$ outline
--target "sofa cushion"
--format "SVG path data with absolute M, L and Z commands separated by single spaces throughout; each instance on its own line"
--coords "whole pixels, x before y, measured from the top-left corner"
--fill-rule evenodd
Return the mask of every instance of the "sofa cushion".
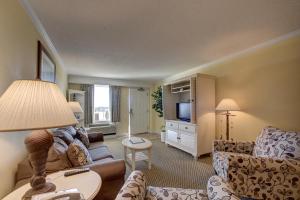
M 16 181 L 17 183 L 24 180 L 27 180 L 32 176 L 33 172 L 32 167 L 29 161 L 28 157 L 27 157 L 19 163 L 17 169 L 16 177 Z M 23 184 L 21 183 L 20 183 L 19 186 Z
M 149 186 L 147 189 L 146 198 L 144 199 L 151 200 L 175 200 L 179 199 L 178 200 L 182 199 L 182 200 L 186 199 L 191 200 L 208 200 L 208 198 L 207 194 L 205 190 L 197 189 L 185 189 L 179 188 L 161 187 L 157 187 Z
M 76 130 L 76 135 L 75 137 L 81 141 L 88 149 L 90 145 L 90 144 L 87 132 L 86 131 L 84 128 L 81 127 Z
M 227 180 L 228 176 L 229 159 L 228 158 L 231 153 L 219 152 L 214 152 L 213 155 L 213 167 L 217 175 L 220 176 L 226 180 Z
M 68 147 L 68 145 L 61 139 L 57 137 L 54 137 L 54 142 L 50 149 L 49 149 L 47 161 L 46 166 L 46 172 L 49 173 L 54 172 L 72 167 L 72 165 L 68 159 L 67 153 Z
M 67 127 L 58 128 L 58 130 L 66 131 L 67 132 L 68 132 L 74 139 L 76 135 L 76 131 L 75 127 L 71 126 L 67 126 Z
M 106 158 L 113 158 L 113 157 L 107 146 L 103 145 L 100 145 L 94 148 L 92 148 L 88 150 L 90 154 L 93 161 L 95 161 Z
M 104 141 L 103 134 L 102 132 L 90 132 L 89 131 L 88 136 L 90 143 L 102 142 Z
M 67 145 L 71 144 L 74 140 L 73 136 L 67 131 L 65 129 L 59 128 L 60 129 L 55 129 L 50 131 L 54 137 L 57 137 L 63 140 Z
M 212 176 L 208 181 L 207 187 L 207 191 L 209 199 L 212 200 L 218 200 L 222 199 L 231 200 L 239 200 L 240 198 L 236 196 L 233 190 L 229 185 L 229 184 L 224 182 L 224 181 L 221 177 L 217 176 Z
M 257 138 L 253 153 L 254 156 L 266 157 L 270 157 L 286 159 L 295 159 L 300 160 L 300 132 L 287 131 L 283 131 L 279 129 L 272 127 L 267 127 L 263 129 L 262 130 L 261 134 Z
M 67 153 L 68 157 L 70 161 L 74 167 L 81 166 L 88 164 L 90 164 L 93 162 L 91 157 L 88 151 L 84 145 L 80 140 L 76 139 L 69 145 L 69 147 Z

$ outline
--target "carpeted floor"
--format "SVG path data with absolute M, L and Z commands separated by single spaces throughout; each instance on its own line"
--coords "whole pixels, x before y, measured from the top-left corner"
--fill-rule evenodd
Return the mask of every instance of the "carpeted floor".
M 145 161 L 136 162 L 136 170 L 140 170 L 145 173 L 148 185 L 157 186 L 171 187 L 190 188 L 197 188 L 202 189 L 206 188 L 206 184 L 210 176 L 212 176 L 214 173 L 211 162 L 211 157 L 207 156 L 199 159 L 198 161 L 194 160 L 192 156 L 178 149 L 166 145 L 160 141 L 160 136 L 156 134 L 140 134 L 135 136 L 137 136 L 146 138 L 151 140 L 153 144 L 152 151 L 152 166 L 151 170 L 148 170 L 147 165 Z M 116 158 L 123 159 L 123 147 L 121 141 L 125 138 L 119 137 L 120 138 L 109 139 L 105 139 L 105 144 L 109 146 L 109 148 L 112 152 Z M 127 164 L 126 177 L 131 173 L 131 168 Z

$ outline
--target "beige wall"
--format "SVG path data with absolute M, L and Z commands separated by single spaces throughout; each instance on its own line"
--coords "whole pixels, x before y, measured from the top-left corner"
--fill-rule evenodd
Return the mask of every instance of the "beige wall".
M 242 110 L 241 112 L 235 112 L 236 116 L 231 118 L 231 135 L 234 139 L 241 140 L 254 140 L 259 133 L 262 127 L 269 125 L 288 130 L 300 130 L 300 53 L 300 35 L 277 43 L 237 57 L 221 63 L 208 66 L 197 72 L 216 76 L 216 103 L 218 103 L 224 98 L 234 98 L 240 106 Z M 217 115 L 216 127 L 217 131 L 216 137 L 218 138 L 221 134 L 225 137 L 225 120 L 223 115 Z M 160 126 L 154 123 L 154 129 L 157 130 Z M 154 114 L 153 121 L 157 120 L 161 122 Z
M 37 32 L 30 19 L 20 5 L 17 0 L 2 0 L 0 8 L 0 96 L 15 79 L 33 79 L 36 77 L 37 55 L 37 40 L 41 40 L 40 36 Z M 27 133 L 26 131 L 22 133 L 0 133 L 0 150 L 1 154 L 0 165 L 0 175 L 1 179 L 0 186 L 0 198 L 9 192 L 13 188 L 15 172 L 19 161 L 23 159 L 26 153 L 23 141 Z M 61 67 L 57 65 L 57 82 L 64 92 L 67 87 L 67 76 Z
M 231 136 L 234 138 L 244 140 L 254 140 L 259 133 L 262 127 L 270 125 L 289 130 L 300 130 L 300 55 L 300 35 L 281 42 L 266 48 L 260 49 L 254 52 L 220 64 L 203 69 L 203 73 L 207 73 L 217 76 L 216 89 L 216 102 L 220 102 L 222 98 L 228 97 L 235 99 L 240 106 L 242 110 L 241 112 L 236 112 L 237 116 L 233 118 L 233 128 Z M 225 121 L 218 115 L 217 126 L 217 134 L 224 133 Z

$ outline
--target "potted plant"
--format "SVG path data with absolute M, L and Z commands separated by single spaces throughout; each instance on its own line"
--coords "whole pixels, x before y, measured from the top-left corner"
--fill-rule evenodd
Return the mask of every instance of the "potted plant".
M 159 117 L 163 117 L 163 111 L 162 96 L 162 87 L 160 86 L 154 91 L 153 92 L 151 96 L 153 97 L 154 101 L 153 105 L 152 103 L 152 108 L 157 112 Z
M 166 134 L 165 126 L 163 126 L 165 125 L 161 126 L 161 142 L 165 142 L 165 138 Z
M 154 101 L 152 105 L 152 108 L 158 113 L 158 117 L 163 117 L 163 112 L 162 95 L 162 87 L 160 86 L 155 90 L 154 90 L 151 96 L 153 97 Z M 161 141 L 164 142 L 165 140 L 165 126 L 162 126 L 161 129 Z

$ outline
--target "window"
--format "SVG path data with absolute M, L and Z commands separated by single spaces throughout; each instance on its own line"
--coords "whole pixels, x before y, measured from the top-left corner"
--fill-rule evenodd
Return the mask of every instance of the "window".
M 109 87 L 108 85 L 95 85 L 94 88 L 94 106 L 93 123 L 109 123 L 111 118 L 110 119 L 110 114 Z

